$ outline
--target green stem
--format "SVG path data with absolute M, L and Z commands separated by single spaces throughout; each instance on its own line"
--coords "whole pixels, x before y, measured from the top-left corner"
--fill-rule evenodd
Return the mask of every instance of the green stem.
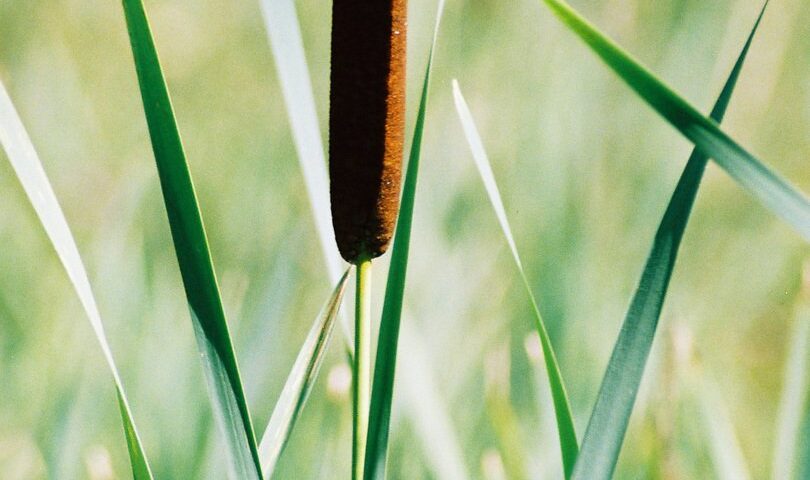
M 357 266 L 356 283 L 355 324 L 355 352 L 353 364 L 353 432 L 352 465 L 352 480 L 359 480 L 363 479 L 364 457 L 366 447 L 370 401 L 370 313 L 371 259 L 360 260 Z

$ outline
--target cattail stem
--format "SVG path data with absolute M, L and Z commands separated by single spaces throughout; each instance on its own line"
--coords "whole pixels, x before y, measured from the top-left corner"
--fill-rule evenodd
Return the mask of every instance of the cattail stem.
M 369 416 L 370 400 L 370 324 L 371 262 L 370 258 L 358 261 L 356 273 L 355 328 L 355 351 L 353 363 L 353 437 L 352 460 L 352 480 L 363 480 L 364 457 L 366 446 Z

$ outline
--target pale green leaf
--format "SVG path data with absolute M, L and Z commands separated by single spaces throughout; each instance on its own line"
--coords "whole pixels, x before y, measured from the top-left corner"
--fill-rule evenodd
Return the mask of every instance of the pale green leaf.
M 578 453 L 578 446 L 573 419 L 566 391 L 554 350 L 543 319 L 521 261 L 489 160 L 482 141 L 469 109 L 459 87 L 458 82 L 453 80 L 453 90 L 456 108 L 459 117 L 476 166 L 509 248 L 531 306 L 536 330 L 540 339 L 554 405 L 563 466 L 566 478 L 570 476 Z
M 115 385 L 134 478 L 138 480 L 152 479 L 152 474 L 134 423 L 124 388 L 105 334 L 100 314 L 85 269 L 66 219 L 63 213 L 40 160 L 4 86 L 0 82 L 0 141 L 14 170 L 63 265 L 85 311 L 113 378 Z
M 260 442 L 259 451 L 264 477 L 270 478 L 280 455 L 286 445 L 293 428 L 305 404 L 323 361 L 325 352 L 333 331 L 334 321 L 339 312 L 342 298 L 346 288 L 348 277 L 351 267 L 342 276 L 311 328 L 298 354 L 274 408 L 272 415 Z

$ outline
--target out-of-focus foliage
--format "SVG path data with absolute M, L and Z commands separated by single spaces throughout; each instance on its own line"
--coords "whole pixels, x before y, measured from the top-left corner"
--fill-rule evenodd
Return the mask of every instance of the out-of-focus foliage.
M 482 2 L 447 1 L 435 62 L 413 229 L 404 320 L 420 331 L 473 478 L 497 478 L 499 470 L 522 471 L 532 478 L 558 478 L 561 469 L 551 406 L 528 307 L 453 111 L 450 78 L 459 78 L 490 157 L 524 264 L 560 360 L 579 432 L 584 429 L 608 357 L 659 220 L 691 148 L 588 52 L 538 1 Z M 150 148 L 120 3 L 77 0 L 6 0 L 0 4 L 0 73 L 40 155 L 81 250 L 156 478 L 222 478 L 225 465 L 209 407 Z M 255 427 L 263 429 L 312 320 L 330 291 L 258 2 L 217 2 L 147 0 L 148 9 L 197 189 Z M 802 301 L 801 269 L 808 250 L 797 233 L 758 204 L 714 165 L 710 165 L 689 224 L 616 477 L 709 478 L 718 475 L 717 431 L 705 419 L 706 404 L 723 411 L 733 443 L 753 479 L 770 475 L 787 354 Z M 75 295 L 5 156 L 0 155 L 0 478 L 124 478 L 129 468 L 113 387 Z M 571 4 L 706 112 L 717 95 L 761 5 L 740 0 L 698 1 L 579 0 Z M 801 0 L 773 0 L 759 30 L 723 128 L 803 191 L 810 191 L 810 89 L 810 13 Z M 278 468 L 278 478 L 340 478 L 348 476 L 351 434 L 343 349 L 336 341 Z M 298 0 L 297 6 L 322 129 L 327 120 L 329 15 L 322 1 Z M 389 461 L 390 478 L 422 478 L 432 476 L 416 430 L 395 400 Z M 413 123 L 435 11 L 434 1 L 410 1 L 409 128 Z M 377 286 L 374 306 L 379 313 L 382 291 Z M 385 259 L 375 275 L 384 279 Z

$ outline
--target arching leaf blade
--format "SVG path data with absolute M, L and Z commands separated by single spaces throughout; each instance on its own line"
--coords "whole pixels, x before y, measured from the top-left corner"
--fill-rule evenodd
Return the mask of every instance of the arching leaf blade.
M 696 109 L 615 43 L 604 35 L 562 0 L 543 0 L 562 21 L 576 34 L 645 101 L 674 127 L 693 143 L 699 151 L 713 159 L 738 183 L 750 192 L 765 206 L 795 228 L 804 239 L 810 241 L 810 200 L 786 181 L 772 171 L 720 129 L 716 121 L 705 117 Z
M 122 382 L 109 345 L 95 298 L 73 236 L 37 153 L 2 82 L 0 82 L 0 141 L 15 172 L 61 262 L 86 313 L 114 381 L 133 475 L 136 480 L 152 480 L 152 474 L 140 439 L 136 428 Z
M 555 412 L 563 466 L 566 478 L 570 476 L 579 451 L 573 419 L 568 398 L 556 356 L 543 319 L 521 261 L 492 169 L 481 138 L 457 81 L 453 79 L 453 90 L 456 109 L 476 166 L 509 248 L 516 267 L 529 300 L 536 329 L 539 336 L 545 362 Z

